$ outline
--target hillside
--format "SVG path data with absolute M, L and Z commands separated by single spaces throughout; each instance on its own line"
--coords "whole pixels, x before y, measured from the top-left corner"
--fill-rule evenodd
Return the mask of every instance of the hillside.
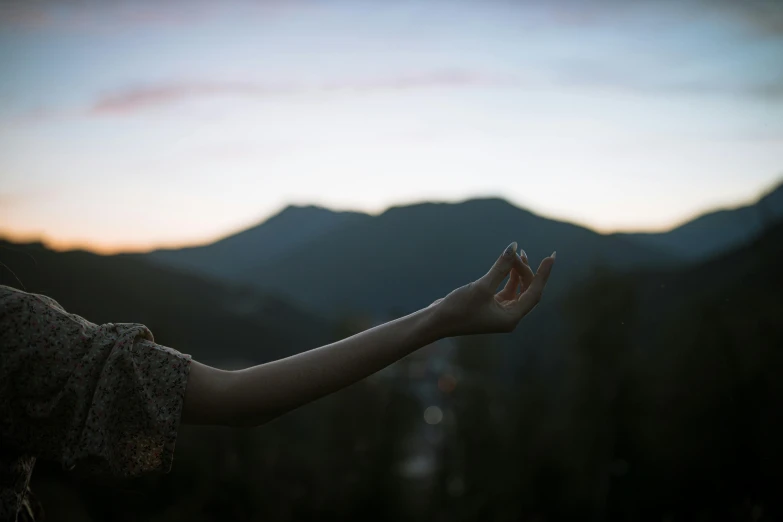
M 553 279 L 551 292 L 556 293 L 582 277 L 597 263 L 619 268 L 675 263 L 676 257 L 615 237 L 607 237 L 573 224 L 546 219 L 519 208 L 502 199 L 488 198 L 455 203 L 425 203 L 391 208 L 379 216 L 350 213 L 337 213 L 317 207 L 291 207 L 258 226 L 209 246 L 133 256 L 226 280 L 245 282 L 263 290 L 284 295 L 316 313 L 333 318 L 347 312 L 384 316 L 412 312 L 484 273 L 508 242 L 517 240 L 535 262 L 555 250 L 559 252 L 558 277 Z
M 753 204 L 730 210 L 719 210 L 705 214 L 669 231 L 660 233 L 639 233 L 617 234 L 617 236 L 635 242 L 640 245 L 661 249 L 679 257 L 696 261 L 705 260 L 710 257 L 739 246 L 757 237 L 767 225 L 783 219 L 783 183 L 768 192 Z
M 737 514 L 748 497 L 764 509 L 765 519 L 779 520 L 783 513 L 779 492 L 783 486 L 783 455 L 780 450 L 783 427 L 780 405 L 783 400 L 783 351 L 783 273 L 783 223 L 765 230 L 756 240 L 705 262 L 671 273 L 641 273 L 632 279 L 629 303 L 618 300 L 601 318 L 590 317 L 595 333 L 591 366 L 603 385 L 603 390 L 582 390 L 581 395 L 610 397 L 609 411 L 615 411 L 613 452 L 634 470 L 624 481 L 616 481 L 615 503 L 629 506 L 660 506 L 667 511 L 712 511 L 713 516 L 701 515 L 701 519 L 720 519 L 732 509 Z M 623 331 L 623 318 L 629 328 Z
M 54 298 L 67 310 L 98 324 L 109 322 L 137 322 L 147 325 L 153 333 L 157 342 L 191 354 L 198 360 L 219 364 L 225 362 L 262 362 L 290 355 L 329 342 L 333 333 L 331 325 L 298 309 L 279 297 L 264 294 L 236 285 L 226 285 L 185 274 L 138 259 L 122 256 L 101 256 L 81 251 L 53 252 L 38 244 L 15 244 L 0 240 L 0 283 Z
M 622 270 L 650 267 L 663 268 L 705 259 L 743 244 L 757 236 L 764 224 L 783 217 L 783 186 L 778 186 L 754 204 L 737 209 L 711 212 L 666 233 L 602 235 L 574 224 L 543 218 L 498 198 L 473 199 L 460 203 L 424 203 L 391 208 L 379 216 L 333 211 L 318 207 L 290 207 L 263 223 L 211 245 L 172 251 L 157 251 L 140 257 L 225 280 L 247 283 L 264 291 L 283 294 L 314 313 L 332 318 L 347 312 L 381 316 L 409 313 L 483 273 L 494 259 L 494 251 L 516 239 L 535 262 L 555 250 L 560 253 L 557 272 L 548 292 L 555 296 L 588 276 L 596 266 Z
M 675 263 L 675 258 L 618 238 L 606 237 L 579 226 L 543 218 L 514 206 L 502 199 L 473 199 L 459 204 L 429 203 L 391 208 L 379 216 L 335 228 L 276 258 L 241 273 L 242 279 L 259 287 L 293 296 L 304 306 L 334 314 L 350 310 L 381 314 L 392 312 L 408 313 L 428 304 L 456 288 L 483 275 L 508 243 L 515 240 L 524 248 L 534 264 L 557 249 L 558 265 L 549 290 L 553 295 L 588 274 L 592 266 L 599 264 L 620 268 Z
M 369 215 L 353 212 L 337 212 L 314 206 L 295 206 L 291 205 L 262 223 L 208 245 L 178 249 L 163 249 L 154 251 L 146 255 L 151 260 L 197 273 L 214 276 L 229 280 L 242 280 L 239 275 L 255 266 L 272 260 L 278 256 L 309 241 L 318 236 L 340 226 L 370 218 Z
M 485 361 L 463 369 L 452 406 L 458 427 L 444 461 L 448 467 L 444 477 L 456 472 L 471 478 L 473 498 L 490 498 L 482 518 L 524 520 L 531 512 L 546 520 L 783 520 L 783 451 L 783 416 L 780 405 L 783 400 L 783 272 L 783 227 L 781 223 L 750 243 L 703 263 L 672 269 L 617 273 L 599 270 L 585 286 L 577 286 L 563 301 L 563 322 L 560 331 L 544 331 L 540 342 L 534 342 L 524 365 L 517 366 L 511 386 L 497 378 L 497 365 L 487 364 L 506 353 L 527 351 L 531 342 L 497 351 L 483 336 L 464 348 L 464 360 Z M 446 497 L 447 518 L 457 518 L 474 499 Z M 545 300 L 519 328 L 538 327 L 543 312 L 553 306 Z M 564 341 L 553 346 L 551 339 L 560 332 Z

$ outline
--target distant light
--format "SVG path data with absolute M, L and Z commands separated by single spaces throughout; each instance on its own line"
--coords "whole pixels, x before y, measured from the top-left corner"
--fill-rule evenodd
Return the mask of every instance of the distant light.
M 437 424 L 441 422 L 443 418 L 443 412 L 439 407 L 435 406 L 429 406 L 424 412 L 424 419 L 428 424 L 433 425 Z
M 435 470 L 435 463 L 433 457 L 429 455 L 414 455 L 401 463 L 398 467 L 398 473 L 403 476 L 410 478 L 424 478 L 431 475 Z
M 451 375 L 445 374 L 440 377 L 438 381 L 438 387 L 442 393 L 451 393 L 456 387 L 457 381 L 455 377 Z

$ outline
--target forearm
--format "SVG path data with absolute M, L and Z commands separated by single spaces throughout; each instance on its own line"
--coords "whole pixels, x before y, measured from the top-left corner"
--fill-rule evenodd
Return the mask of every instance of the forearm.
M 442 336 L 435 320 L 436 307 L 434 306 L 372 328 L 340 341 L 283 359 L 233 372 L 220 372 L 216 383 L 206 395 L 209 407 L 200 411 L 200 423 L 239 426 L 257 426 L 312 401 L 348 386 L 378 371 L 420 348 L 437 340 Z M 189 408 L 186 395 L 186 415 Z

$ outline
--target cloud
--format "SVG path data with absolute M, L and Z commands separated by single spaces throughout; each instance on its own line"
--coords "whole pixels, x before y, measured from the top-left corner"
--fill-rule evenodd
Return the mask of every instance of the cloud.
M 185 25 L 209 20 L 223 13 L 235 11 L 247 16 L 267 16 L 272 13 L 309 4 L 307 0 L 234 0 L 223 2 L 215 2 L 207 0 L 1 0 L 0 5 L 0 28 L 6 27 L 28 30 L 50 30 L 80 32 L 99 32 L 114 31 L 118 28 Z
M 51 29 L 76 31 L 109 30 L 118 27 L 141 27 L 161 25 L 182 25 L 207 20 L 223 14 L 239 13 L 244 17 L 267 17 L 271 14 L 311 6 L 324 6 L 320 3 L 310 0 L 228 0 L 221 2 L 205 0 L 38 0 L 1 0 L 0 5 L 0 26 L 37 30 Z M 544 3 L 537 0 L 495 0 L 498 4 L 548 12 L 553 23 L 574 26 L 585 26 L 624 21 L 626 15 L 643 17 L 651 11 L 676 19 L 708 16 L 714 14 L 745 26 L 752 33 L 764 36 L 783 37 L 783 1 L 779 0 L 554 0 Z M 388 5 L 391 0 L 374 0 L 378 6 Z M 485 0 L 472 0 L 476 6 L 486 5 Z M 433 3 L 434 10 L 444 8 Z M 372 0 L 363 0 L 367 5 Z
M 223 95 L 258 98 L 296 93 L 299 89 L 294 86 L 274 86 L 261 83 L 235 82 L 180 82 L 174 83 L 143 86 L 119 91 L 100 98 L 95 102 L 89 110 L 90 114 L 100 115 L 124 114 L 166 105 L 176 104 L 187 99 Z
M 743 23 L 756 32 L 773 37 L 783 37 L 783 3 L 779 0 L 695 0 L 698 6 L 705 8 L 713 8 L 725 16 Z
M 87 108 L 77 109 L 43 107 L 18 116 L 15 121 L 19 123 L 34 123 L 43 121 L 66 120 L 80 116 L 98 117 L 131 115 L 155 109 L 176 106 L 185 102 L 219 97 L 258 100 L 324 94 L 366 94 L 412 91 L 430 89 L 509 88 L 513 89 L 602 90 L 648 96 L 668 96 L 699 97 L 708 96 L 731 97 L 773 103 L 783 102 L 783 73 L 764 80 L 739 77 L 731 82 L 696 79 L 681 81 L 665 78 L 643 69 L 630 69 L 619 64 L 611 64 L 587 60 L 561 60 L 551 62 L 546 77 L 533 77 L 512 73 L 499 73 L 455 69 L 439 70 L 360 80 L 335 80 L 309 84 L 293 82 L 247 81 L 176 81 L 127 87 L 99 96 Z
M 646 23 L 654 19 L 661 21 L 678 22 L 703 19 L 707 17 L 717 16 L 730 23 L 744 27 L 749 35 L 756 36 L 783 38 L 783 1 L 779 0 L 554 0 L 544 3 L 537 0 L 495 0 L 499 3 L 527 11 L 532 11 L 544 14 L 548 22 L 556 25 L 576 27 L 599 27 L 604 25 L 621 24 L 633 21 Z
M 197 98 L 223 96 L 258 99 L 309 94 L 350 92 L 367 93 L 390 91 L 403 91 L 433 88 L 499 87 L 517 85 L 520 81 L 513 75 L 494 74 L 465 70 L 440 70 L 435 71 L 356 81 L 337 81 L 312 84 L 257 82 L 208 81 L 200 82 L 177 82 L 129 88 L 100 97 L 87 111 L 92 115 L 121 115 L 174 104 Z
M 783 102 L 783 72 L 765 79 L 745 77 L 738 77 L 730 81 L 723 81 L 707 78 L 680 80 L 662 77 L 654 71 L 642 69 L 630 69 L 625 67 L 586 60 L 562 60 L 553 67 L 552 82 L 557 85 L 576 88 L 603 89 L 643 95 L 704 96 L 715 96 L 741 98 L 766 102 Z
M 651 72 L 625 70 L 621 67 L 586 61 L 561 61 L 552 65 L 549 81 L 537 80 L 510 73 L 505 74 L 463 70 L 443 70 L 356 81 L 334 81 L 315 84 L 229 81 L 175 82 L 127 88 L 100 97 L 85 111 L 92 116 L 115 116 L 132 114 L 161 107 L 176 105 L 186 101 L 214 97 L 229 97 L 261 100 L 274 98 L 326 93 L 339 94 L 354 94 L 409 91 L 428 89 L 517 88 L 599 89 L 654 96 L 664 95 L 687 96 L 713 96 L 734 97 L 773 102 L 783 101 L 783 75 L 764 81 L 739 78 L 732 83 L 703 80 L 676 81 L 653 76 Z

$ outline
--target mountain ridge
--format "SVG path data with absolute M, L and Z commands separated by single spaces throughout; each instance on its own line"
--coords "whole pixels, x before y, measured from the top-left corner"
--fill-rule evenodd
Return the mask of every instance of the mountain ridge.
M 241 281 L 236 275 L 249 265 L 274 258 L 278 254 L 334 227 L 355 220 L 369 218 L 369 215 L 351 211 L 337 212 L 316 205 L 288 205 L 283 210 L 267 219 L 258 225 L 251 227 L 207 245 L 177 249 L 165 249 L 153 251 L 142 255 L 163 264 L 185 268 L 197 273 L 214 276 L 233 281 Z
M 766 191 L 752 203 L 737 207 L 717 209 L 700 215 L 667 231 L 661 232 L 628 232 L 611 234 L 650 247 L 659 248 L 690 261 L 700 261 L 756 238 L 767 228 L 783 218 L 783 182 L 780 182 Z
M 390 210 L 371 219 L 336 228 L 289 252 L 270 263 L 260 263 L 244 275 L 244 280 L 260 287 L 298 297 L 300 305 L 322 309 L 327 307 L 334 312 L 365 311 L 381 314 L 392 308 L 402 313 L 410 312 L 481 276 L 492 264 L 508 243 L 515 241 L 524 248 L 534 263 L 557 249 L 560 254 L 558 266 L 562 281 L 552 284 L 555 289 L 586 273 L 590 263 L 606 263 L 612 266 L 632 266 L 638 261 L 653 263 L 673 262 L 672 258 L 615 238 L 609 238 L 577 225 L 549 220 L 517 207 L 502 199 L 488 198 L 452 204 L 426 203 Z M 312 252 L 318 252 L 317 263 L 313 263 Z

